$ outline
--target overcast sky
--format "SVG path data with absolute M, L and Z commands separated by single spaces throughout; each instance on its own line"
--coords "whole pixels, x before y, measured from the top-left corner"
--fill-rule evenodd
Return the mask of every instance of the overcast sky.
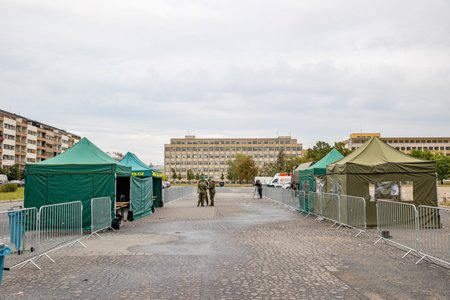
M 105 151 L 134 152 L 147 163 L 163 163 L 163 146 L 172 137 L 181 137 L 189 133 L 201 137 L 271 137 L 290 134 L 309 148 L 319 140 L 330 142 L 345 140 L 351 132 L 381 132 L 383 136 L 450 136 L 450 1 L 396 0 L 344 1 L 317 0 L 267 1 L 263 0 L 215 1 L 136 0 L 130 1 L 0 0 L 0 108 L 87 137 Z

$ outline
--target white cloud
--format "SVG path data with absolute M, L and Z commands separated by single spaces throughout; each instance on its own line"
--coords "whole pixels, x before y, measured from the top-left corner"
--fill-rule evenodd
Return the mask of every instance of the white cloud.
M 163 163 L 163 146 L 172 136 L 182 136 L 189 132 L 198 136 L 273 136 L 277 134 L 291 134 L 309 147 L 317 140 L 335 141 L 345 139 L 351 131 L 381 131 L 384 136 L 448 135 L 448 99 L 450 95 L 450 36 L 449 1 L 435 1 L 431 4 L 420 1 L 225 1 L 92 1 L 88 2 L 58 1 L 3 0 L 0 15 L 0 103 L 2 108 L 88 137 L 106 151 L 134 151 L 146 162 Z

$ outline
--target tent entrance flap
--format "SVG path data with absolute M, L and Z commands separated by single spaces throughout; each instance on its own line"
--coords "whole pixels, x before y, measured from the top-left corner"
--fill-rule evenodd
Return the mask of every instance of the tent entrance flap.
M 130 177 L 117 177 L 116 186 L 116 202 L 130 202 Z

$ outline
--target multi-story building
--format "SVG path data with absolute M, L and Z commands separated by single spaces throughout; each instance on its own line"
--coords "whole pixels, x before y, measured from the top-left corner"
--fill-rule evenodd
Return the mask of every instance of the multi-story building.
M 279 152 L 283 150 L 287 157 L 295 157 L 303 155 L 302 144 L 298 143 L 296 139 L 293 139 L 289 136 L 282 136 L 275 138 L 197 138 L 192 135 L 188 135 L 183 138 L 171 138 L 170 144 L 164 144 L 164 172 L 171 179 L 172 169 L 184 179 L 186 179 L 188 170 L 192 170 L 194 174 L 204 174 L 212 178 L 219 179 L 223 173 L 226 179 L 227 173 L 227 161 L 233 159 L 237 153 L 241 153 L 252 157 L 255 161 L 258 167 L 262 167 L 266 163 L 275 162 Z
M 348 149 L 355 150 L 373 136 L 377 136 L 386 143 L 398 150 L 403 152 L 407 154 L 414 150 L 428 150 L 445 155 L 450 156 L 450 137 L 382 137 L 380 133 L 351 133 L 349 139 L 344 141 Z
M 0 167 L 6 169 L 16 164 L 23 170 L 26 163 L 30 163 L 39 162 L 55 156 L 63 152 L 80 140 L 79 136 L 65 131 L 6 111 L 0 110 Z

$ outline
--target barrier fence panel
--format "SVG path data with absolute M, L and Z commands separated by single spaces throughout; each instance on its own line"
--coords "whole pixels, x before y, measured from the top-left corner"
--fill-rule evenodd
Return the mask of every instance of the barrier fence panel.
M 97 235 L 101 238 L 98 232 L 106 229 L 111 228 L 112 220 L 111 210 L 112 206 L 112 202 L 110 197 L 102 197 L 98 198 L 91 198 L 91 234 L 88 238 L 93 235 Z
M 359 236 L 363 232 L 365 232 L 367 227 L 366 222 L 366 202 L 364 198 L 360 197 L 344 195 L 340 195 L 340 220 L 341 224 L 345 224 L 345 226 L 353 228 L 359 231 L 355 237 Z
M 44 255 L 53 261 L 48 255 L 48 253 L 70 244 L 79 243 L 84 247 L 86 247 L 80 242 L 83 233 L 82 226 L 82 203 L 79 201 L 43 206 L 39 209 L 39 247 L 38 249 L 40 258 Z
M 298 195 L 298 210 L 304 213 L 308 213 L 307 212 L 306 208 L 307 196 L 304 191 L 297 191 Z
M 341 223 L 340 220 L 340 199 L 338 194 L 324 193 L 322 193 L 322 211 L 321 215 L 325 218 L 334 222 L 334 224 Z
M 36 208 L 21 208 L 17 209 L 12 209 L 8 211 L 0 212 L 0 241 L 10 247 L 12 252 L 5 257 L 5 268 L 13 268 L 28 262 L 33 258 L 37 256 L 38 234 L 38 214 Z
M 274 188 L 264 187 L 263 190 L 263 196 L 272 200 L 283 204 L 291 208 L 297 209 L 299 207 L 298 192 L 290 189 Z
M 315 215 L 319 216 L 322 215 L 322 196 L 320 193 L 316 192 L 310 192 L 308 202 L 311 203 L 312 203 L 312 211 Z
M 180 187 L 173 187 L 167 188 L 163 190 L 164 203 L 167 203 L 175 200 L 184 198 L 185 197 L 194 193 L 194 187 L 192 186 L 184 186 Z
M 377 227 L 379 238 L 375 243 L 375 244 L 382 240 L 390 242 L 404 248 L 408 249 L 408 251 L 403 257 L 407 255 L 412 251 L 417 250 L 417 212 L 416 207 L 412 204 L 397 202 L 386 200 L 377 200 Z
M 417 252 L 422 256 L 416 264 L 423 260 L 424 258 L 428 258 L 432 260 L 436 260 L 446 264 L 450 264 L 450 208 L 444 208 L 425 206 L 418 206 L 418 245 Z

